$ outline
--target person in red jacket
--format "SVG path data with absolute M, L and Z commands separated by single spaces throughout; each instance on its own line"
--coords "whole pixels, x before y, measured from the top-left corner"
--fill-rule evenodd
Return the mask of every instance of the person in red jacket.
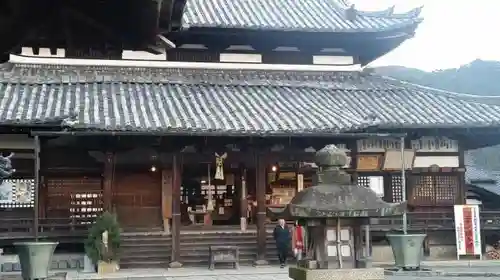
M 305 232 L 303 227 L 296 221 L 293 233 L 292 240 L 293 252 L 298 262 L 302 259 L 303 254 L 305 250 L 304 237 L 305 239 Z

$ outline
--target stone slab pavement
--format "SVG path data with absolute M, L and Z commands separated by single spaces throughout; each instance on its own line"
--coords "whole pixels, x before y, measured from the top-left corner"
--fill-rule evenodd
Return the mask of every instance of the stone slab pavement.
M 188 268 L 172 269 L 168 270 L 164 269 L 130 269 L 122 270 L 104 277 L 100 277 L 95 273 L 86 273 L 75 271 L 59 272 L 48 280 L 289 280 L 288 273 L 288 269 L 281 269 L 277 267 L 270 266 L 257 268 L 249 267 L 242 267 L 238 270 L 228 269 L 218 269 L 211 271 L 205 268 Z M 420 279 L 445 280 L 470 280 L 487 277 L 496 277 L 500 280 L 500 261 L 436 261 L 434 262 L 423 262 L 423 267 L 432 269 L 432 273 L 423 274 L 411 273 L 393 273 L 393 275 L 386 275 L 386 280 L 415 280 Z M 0 279 L 3 280 L 21 280 L 19 273 L 2 273 Z M 374 266 L 385 267 L 392 267 L 391 263 L 374 263 Z

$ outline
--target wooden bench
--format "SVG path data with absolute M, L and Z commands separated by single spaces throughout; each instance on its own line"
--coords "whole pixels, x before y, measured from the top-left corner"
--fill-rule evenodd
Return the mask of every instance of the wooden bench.
M 209 246 L 209 269 L 212 270 L 215 268 L 215 264 L 220 263 L 232 263 L 235 269 L 239 269 L 239 248 L 236 246 Z

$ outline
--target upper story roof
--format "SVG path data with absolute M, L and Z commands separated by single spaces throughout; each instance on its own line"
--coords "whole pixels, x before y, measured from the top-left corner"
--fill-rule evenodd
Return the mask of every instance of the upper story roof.
M 422 8 L 417 8 L 406 13 L 394 14 L 394 6 L 382 11 L 372 12 L 359 11 L 345 0 L 187 0 L 182 20 L 184 28 L 196 27 L 203 28 L 229 28 L 291 31 L 331 32 L 373 32 L 394 30 L 418 24 L 423 20 L 419 17 Z

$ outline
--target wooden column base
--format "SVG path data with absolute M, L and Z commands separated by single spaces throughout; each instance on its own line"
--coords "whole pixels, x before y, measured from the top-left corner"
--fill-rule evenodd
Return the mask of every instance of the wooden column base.
M 170 234 L 171 231 L 170 226 L 170 219 L 164 219 L 163 222 L 163 229 L 164 233 L 169 234 Z
M 172 262 L 169 265 L 170 268 L 178 268 L 182 267 L 182 263 L 180 261 L 180 235 L 181 219 L 181 215 L 179 214 L 173 214 L 172 221 L 172 254 L 171 258 Z

